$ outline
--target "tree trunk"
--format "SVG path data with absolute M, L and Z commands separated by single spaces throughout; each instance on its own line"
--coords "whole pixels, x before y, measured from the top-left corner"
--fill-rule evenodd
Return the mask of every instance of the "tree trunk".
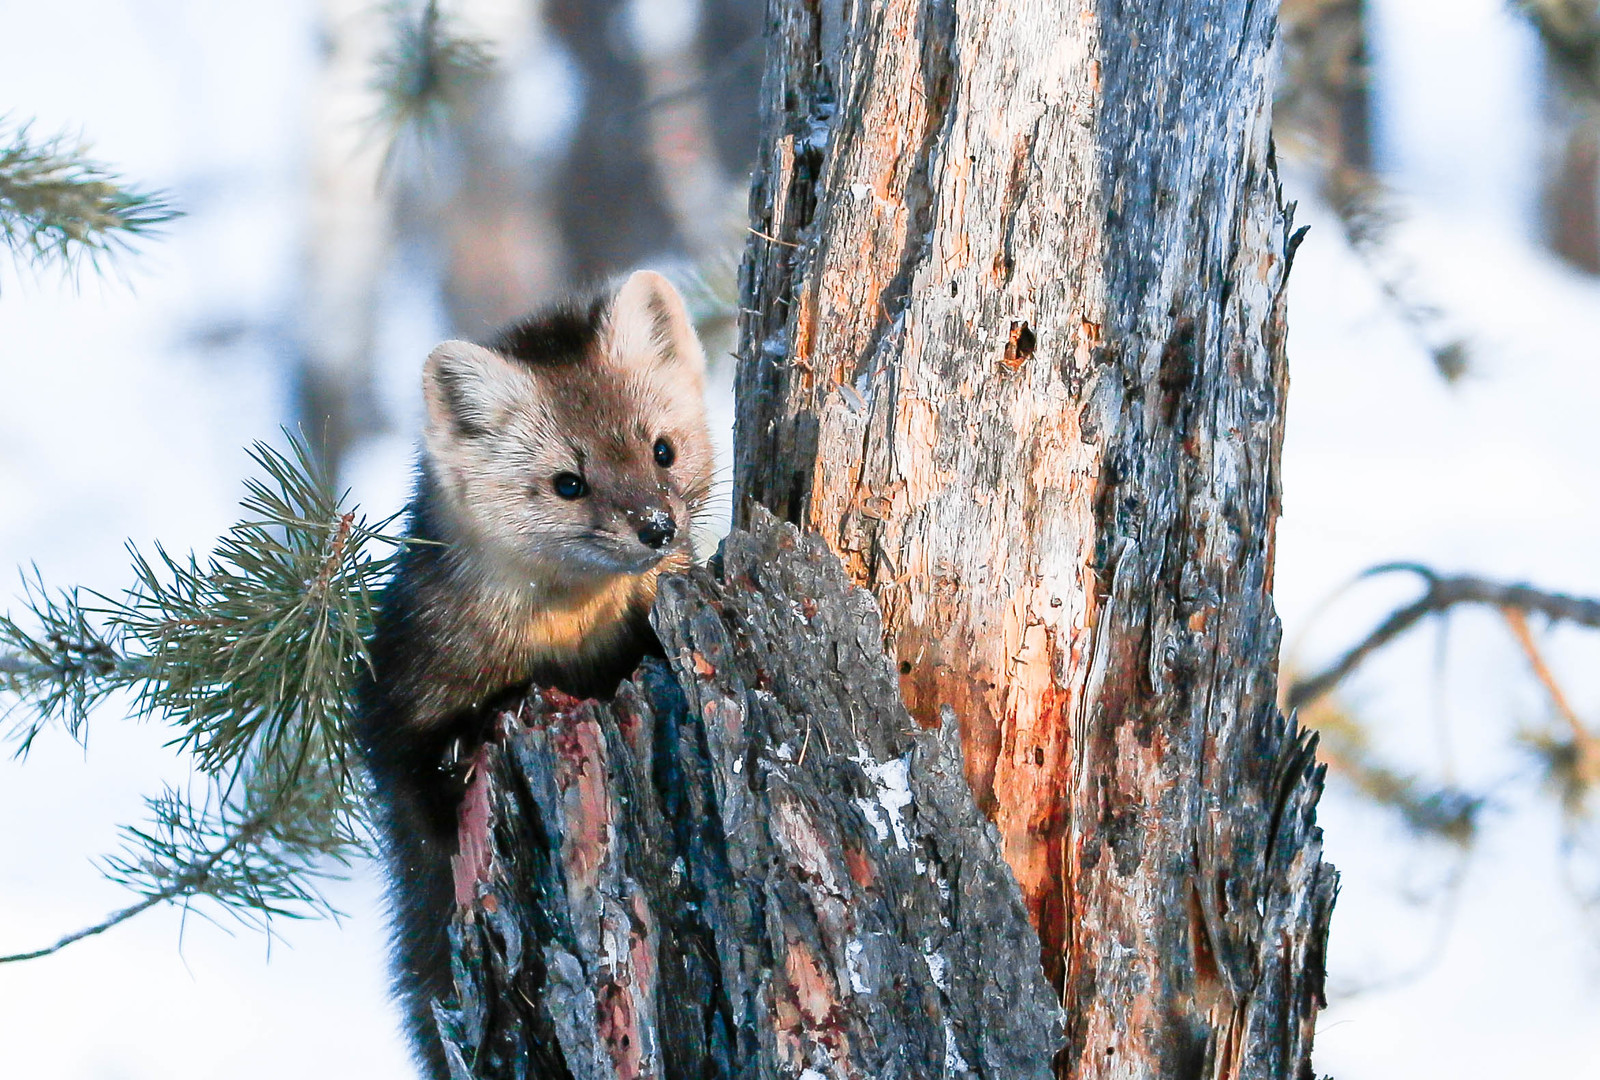
M 688 707 L 648 670 L 610 706 L 533 699 L 484 763 L 463 819 L 459 1004 L 438 1014 L 463 1076 L 950 1076 L 1307 1077 L 1335 873 L 1320 860 L 1314 744 L 1275 708 L 1278 627 L 1270 601 L 1284 396 L 1283 289 L 1294 246 L 1268 143 L 1273 0 L 1072 4 L 1059 0 L 885 0 L 870 4 L 772 0 L 762 137 L 744 279 L 735 476 L 739 523 L 719 568 L 664 587 L 656 622 Z M 777 529 L 763 505 L 821 539 Z M 1065 1036 L 1056 1034 L 1050 983 L 1065 1006 Z
M 1065 1076 L 1295 1076 L 1307 1073 L 1334 887 L 1312 819 L 1321 781 L 1307 740 L 1274 707 L 1279 629 L 1270 601 L 1285 389 L 1283 290 L 1294 248 L 1271 154 L 1269 108 L 1276 3 L 1247 1 L 893 0 L 862 6 L 776 0 L 764 93 L 765 141 L 752 195 L 753 241 L 746 257 L 735 462 L 736 514 L 761 504 L 821 535 L 879 601 L 910 714 L 930 729 L 947 706 L 959 717 L 968 778 L 980 805 L 997 825 L 1070 1019 Z
M 336 476 L 354 444 L 383 425 L 373 386 L 372 348 L 378 289 L 393 231 L 391 202 L 380 184 L 384 153 L 383 140 L 371 137 L 371 124 L 382 108 L 382 94 L 372 83 L 372 70 L 386 40 L 389 25 L 382 12 L 363 0 L 319 0 L 322 61 L 311 95 L 310 193 L 303 247 L 304 265 L 293 404 L 294 420 Z
M 480 341 L 537 306 L 551 302 L 569 287 L 568 254 L 553 206 L 557 194 L 556 171 L 549 155 L 530 150 L 528 132 L 516 130 L 518 80 L 530 57 L 549 49 L 539 0 L 463 0 L 449 6 L 467 33 L 484 38 L 497 62 L 475 87 L 470 99 L 455 106 L 449 126 L 432 137 L 448 138 L 448 152 L 434 155 L 448 172 L 447 179 L 427 172 L 412 181 L 406 225 L 436 246 L 444 269 L 443 294 L 453 334 Z
M 1571 76 L 1557 70 L 1547 72 L 1543 108 L 1544 141 L 1541 198 L 1544 237 L 1551 251 L 1576 268 L 1590 274 L 1600 274 L 1600 108 L 1593 95 L 1574 88 Z
M 1526 0 L 1516 6 L 1539 33 L 1543 47 L 1543 164 L 1541 209 L 1544 238 L 1550 250 L 1584 273 L 1600 274 L 1600 10 L 1594 4 L 1564 0 Z
M 1314 165 L 1336 198 L 1370 182 L 1372 156 L 1367 49 L 1367 9 L 1365 0 L 1282 0 L 1280 16 L 1283 61 L 1274 100 L 1274 133 L 1281 149 L 1289 143 L 1295 156 Z
M 1038 945 L 997 845 L 961 778 L 958 738 L 919 729 L 902 707 L 872 597 L 852 587 L 826 546 L 768 518 L 725 543 L 718 573 L 702 569 L 665 585 L 654 618 L 674 670 L 650 662 L 609 704 L 539 693 L 501 719 L 502 739 L 482 757 L 464 809 L 456 926 L 459 1004 L 435 1009 L 456 1077 L 939 1077 L 1048 1078 L 1060 1013 L 1036 960 Z
M 568 48 L 582 76 L 583 99 L 562 169 L 556 210 L 576 283 L 589 284 L 638 264 L 641 260 L 683 249 L 682 238 L 676 235 L 670 203 L 663 189 L 646 113 L 647 78 L 626 26 L 628 4 L 621 0 L 544 0 L 544 15 L 551 32 Z

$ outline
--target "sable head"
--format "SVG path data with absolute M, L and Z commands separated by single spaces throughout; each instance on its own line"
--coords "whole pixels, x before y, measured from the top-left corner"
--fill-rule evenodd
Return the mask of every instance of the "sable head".
M 677 291 L 658 273 L 635 272 L 616 293 L 585 308 L 555 310 L 512 327 L 488 347 L 452 340 L 435 348 L 424 367 L 425 461 L 452 525 L 452 539 L 514 578 L 577 586 L 622 574 L 642 574 L 664 561 L 681 566 L 689 557 L 692 519 L 704 506 L 712 483 L 713 459 L 703 403 L 704 355 Z

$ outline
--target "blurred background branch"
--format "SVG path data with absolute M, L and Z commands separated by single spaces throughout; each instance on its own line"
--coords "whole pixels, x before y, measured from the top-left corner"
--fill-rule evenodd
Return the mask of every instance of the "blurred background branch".
M 1317 193 L 1341 223 L 1351 249 L 1359 256 L 1392 310 L 1447 381 L 1453 382 L 1468 371 L 1470 352 L 1468 343 L 1452 326 L 1437 305 L 1426 299 L 1427 291 L 1409 260 L 1397 254 L 1389 235 L 1401 212 L 1374 169 L 1370 92 L 1371 70 L 1367 47 L 1369 12 L 1366 0 L 1284 0 L 1279 18 L 1284 67 L 1274 105 L 1274 136 L 1282 155 L 1312 176 Z
M 62 135 L 41 139 L 34 137 L 30 124 L 8 122 L 0 116 L 0 243 L 17 259 L 38 269 L 52 264 L 72 271 L 85 262 L 99 269 L 105 257 L 155 233 L 180 215 L 166 195 L 131 186 L 107 166 L 89 157 L 87 147 Z
M 1291 682 L 1285 698 L 1288 709 L 1301 708 L 1328 692 L 1371 655 L 1428 616 L 1443 613 L 1458 605 L 1475 604 L 1497 607 L 1519 622 L 1513 624 L 1526 631 L 1525 613 L 1535 613 L 1554 621 L 1565 621 L 1600 630 L 1600 601 L 1550 592 L 1519 584 L 1504 584 L 1469 575 L 1444 576 L 1418 563 L 1391 563 L 1367 570 L 1361 578 L 1394 573 L 1413 574 L 1425 583 L 1425 591 L 1419 598 L 1394 612 L 1370 633 L 1320 673 Z

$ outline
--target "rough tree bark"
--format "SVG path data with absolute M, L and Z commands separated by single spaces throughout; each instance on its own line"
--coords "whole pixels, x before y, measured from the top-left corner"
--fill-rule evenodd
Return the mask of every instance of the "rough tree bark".
M 457 1002 L 435 1008 L 453 1075 L 465 1077 L 942 1077 L 1046 1078 L 1060 1031 L 1059 1009 L 1036 960 L 1038 943 L 997 847 L 963 780 L 953 716 L 943 739 L 913 724 L 901 703 L 873 599 L 851 585 L 824 543 L 767 517 L 725 543 L 716 571 L 701 569 L 665 585 L 654 618 L 673 671 L 651 661 L 608 704 L 539 693 L 500 717 L 501 739 L 482 756 L 463 811 L 464 854 L 458 861 Z
M 1275 708 L 1278 626 L 1270 603 L 1285 379 L 1283 289 L 1294 247 L 1271 156 L 1268 111 L 1274 0 L 878 0 L 771 0 L 760 158 L 745 265 L 735 479 L 739 523 L 719 567 L 666 587 L 655 617 L 686 704 L 648 670 L 609 707 L 538 698 L 507 718 L 467 806 L 457 937 L 461 1000 L 438 1013 L 462 1076 L 936 1076 L 1307 1077 L 1335 874 L 1320 860 L 1314 744 Z M 804 541 L 768 522 L 762 505 L 816 535 Z
M 764 95 L 765 143 L 753 190 L 753 241 L 746 263 L 735 479 L 737 513 L 760 503 L 820 534 L 879 600 L 911 715 L 930 727 L 946 706 L 959 716 L 968 777 L 1021 885 L 1070 1021 L 1064 1076 L 1289 1076 L 1307 1074 L 1335 876 L 1322 862 L 1313 816 L 1321 778 L 1307 740 L 1274 707 L 1279 629 L 1270 601 L 1286 376 L 1283 292 L 1294 246 L 1271 155 L 1269 109 L 1276 4 L 1269 0 L 899 0 L 849 5 L 776 0 Z

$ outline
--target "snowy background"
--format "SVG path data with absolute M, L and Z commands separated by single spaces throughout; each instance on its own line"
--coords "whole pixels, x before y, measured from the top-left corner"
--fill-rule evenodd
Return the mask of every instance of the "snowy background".
M 104 277 L 86 273 L 75 283 L 0 270 L 0 567 L 36 565 L 45 581 L 116 591 L 128 582 L 123 540 L 205 550 L 233 518 L 250 440 L 272 440 L 291 411 L 281 343 L 295 315 L 306 226 L 308 92 L 319 60 L 313 3 L 63 2 L 0 7 L 0 110 L 36 119 L 38 132 L 81 131 L 127 177 L 171 191 L 188 216 Z M 1530 32 L 1495 0 L 1377 0 L 1372 28 L 1377 164 L 1406 213 L 1392 240 L 1447 321 L 1476 345 L 1473 373 L 1447 386 L 1344 241 L 1337 222 L 1304 197 L 1299 221 L 1313 225 L 1291 281 L 1291 392 L 1277 584 L 1287 641 L 1309 667 L 1332 655 L 1406 595 L 1404 582 L 1377 582 L 1351 593 L 1302 633 L 1318 603 L 1365 566 L 1398 558 L 1600 596 L 1599 286 L 1556 262 L 1533 242 L 1539 54 Z M 1434 634 L 1420 631 L 1355 679 L 1347 693 L 1393 760 L 1493 791 L 1481 841 L 1469 858 L 1411 838 L 1388 815 L 1333 785 L 1322 809 L 1330 855 L 1344 876 L 1329 957 L 1335 1001 L 1318 1026 L 1317 1068 L 1342 1080 L 1600 1075 L 1600 924 L 1569 889 L 1558 818 L 1511 735 L 1548 722 L 1546 705 L 1495 617 L 1466 614 L 1453 619 L 1442 691 L 1433 683 Z M 332 892 L 343 922 L 279 923 L 277 941 L 164 908 L 44 960 L 0 967 L 0 1076 L 107 1080 L 408 1075 L 408 1060 L 387 993 L 377 876 L 365 865 Z M 115 826 L 141 819 L 141 796 L 187 775 L 154 728 L 119 722 L 115 702 L 93 724 L 87 753 L 62 736 L 42 739 L 26 763 L 0 759 L 0 953 L 38 946 L 130 902 L 102 879 L 88 858 L 116 848 Z M 419 362 L 448 323 L 422 268 L 400 259 L 384 279 L 378 324 L 379 386 L 401 432 L 368 443 L 349 469 L 356 499 L 374 513 L 396 508 L 404 495 Z M 1549 651 L 1581 714 L 1600 715 L 1600 670 L 1592 637 L 1555 633 Z M 550 111 L 572 97 L 551 90 Z

